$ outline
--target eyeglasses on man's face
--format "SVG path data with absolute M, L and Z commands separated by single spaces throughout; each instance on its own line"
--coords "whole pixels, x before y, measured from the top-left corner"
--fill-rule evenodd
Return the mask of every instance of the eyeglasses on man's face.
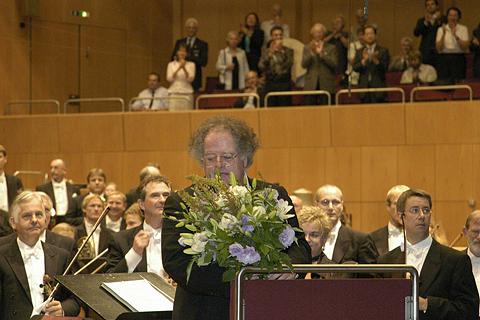
M 218 154 L 212 153 L 208 153 L 203 156 L 203 161 L 206 167 L 213 167 L 217 165 L 217 163 L 219 163 L 226 167 L 227 167 L 231 166 L 234 162 L 234 160 L 238 157 L 238 153 L 228 153 Z

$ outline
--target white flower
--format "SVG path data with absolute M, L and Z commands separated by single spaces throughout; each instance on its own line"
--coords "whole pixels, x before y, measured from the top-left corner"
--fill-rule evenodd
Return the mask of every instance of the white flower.
M 246 196 L 249 192 L 247 188 L 243 186 L 230 186 L 229 189 L 229 191 L 233 193 L 233 195 L 241 201 L 243 202 Z
M 220 195 L 216 200 L 215 202 L 217 206 L 221 207 L 221 208 L 225 206 L 226 204 L 226 200 L 224 196 Z
M 276 207 L 277 215 L 280 219 L 285 220 L 286 220 L 291 217 L 293 217 L 293 215 L 288 213 L 293 207 L 290 205 L 289 205 L 288 201 L 284 200 L 285 199 L 280 199 L 277 204 Z
M 266 209 L 264 207 L 260 206 L 254 206 L 253 209 L 253 215 L 256 217 L 260 217 L 266 214 Z
M 272 199 L 276 200 L 278 203 L 279 194 L 277 190 L 275 189 L 271 189 L 270 192 L 271 197 L 272 195 Z
M 228 213 L 225 213 L 222 217 L 219 225 L 220 229 L 225 230 L 230 230 L 232 229 L 239 223 L 237 218 L 234 216 Z
M 194 252 L 199 253 L 200 253 L 204 252 L 205 248 L 206 245 L 208 241 L 208 237 L 206 236 L 205 232 L 200 232 L 202 233 L 195 233 L 193 237 L 193 242 L 191 246 L 191 248 Z

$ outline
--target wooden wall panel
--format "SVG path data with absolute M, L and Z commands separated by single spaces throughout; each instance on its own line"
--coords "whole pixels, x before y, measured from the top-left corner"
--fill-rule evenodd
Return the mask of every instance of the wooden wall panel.
M 317 188 L 324 184 L 332 184 L 336 185 L 342 189 L 345 198 L 349 201 L 361 201 L 361 148 L 357 147 L 351 147 L 347 148 L 343 147 L 333 147 L 326 149 L 325 181 L 319 181 Z M 316 188 L 311 191 L 315 192 Z
M 358 228 L 364 231 L 369 232 L 373 231 L 384 226 L 388 223 L 389 216 L 386 208 L 385 201 L 379 201 L 375 202 L 361 202 L 361 213 L 359 221 L 360 224 Z
M 325 155 L 325 148 L 290 148 L 290 166 L 289 170 L 290 176 L 290 192 L 300 188 L 305 188 L 313 192 L 319 187 L 318 183 L 325 180 L 325 166 L 326 162 Z
M 453 241 L 457 235 L 461 232 L 465 223 L 467 217 L 470 212 L 467 202 L 448 202 L 438 201 L 434 203 L 433 209 L 433 215 L 437 224 L 439 224 L 442 229 L 445 230 L 446 235 L 449 242 Z
M 407 144 L 413 144 L 453 143 L 478 143 L 480 139 L 480 132 L 477 124 L 479 119 L 478 102 L 463 102 L 454 104 L 446 102 L 438 102 L 415 104 L 406 104 L 406 122 Z
M 362 201 L 384 201 L 386 193 L 393 185 L 398 184 L 398 180 L 397 173 L 398 169 L 397 160 L 397 147 L 363 147 L 361 151 L 361 183 L 361 197 Z
M 123 177 L 123 171 L 125 167 L 123 163 L 123 152 L 87 152 L 82 155 L 83 159 L 83 171 L 86 175 L 90 169 L 95 168 L 99 168 L 103 169 L 105 173 L 107 178 L 107 182 L 115 182 L 120 186 L 124 186 Z
M 258 136 L 260 135 L 259 120 L 259 116 L 258 111 L 254 110 L 221 110 L 201 111 L 193 113 L 190 116 L 192 134 L 202 122 L 209 118 L 222 115 L 233 117 L 245 121 L 254 131 Z M 262 147 L 262 140 L 260 137 L 260 144 Z
M 419 188 L 429 192 L 429 193 L 434 194 L 435 190 L 435 181 L 436 177 L 435 172 L 435 146 L 401 146 L 397 148 L 398 156 L 398 184 L 404 184 L 413 188 Z
M 379 105 L 367 105 L 351 107 L 339 107 L 331 109 L 332 140 L 332 144 L 336 146 L 375 145 L 393 145 L 405 143 L 404 109 L 403 105 L 393 104 L 387 107 Z
M 84 152 L 108 152 L 125 150 L 124 141 L 124 135 L 123 118 L 122 114 L 97 114 L 93 116 L 89 115 L 60 116 L 58 125 L 59 135 L 60 152 L 69 153 Z
M 254 175 L 258 178 L 273 183 L 279 183 L 285 187 L 289 192 L 294 191 L 291 186 L 290 173 L 286 168 L 290 168 L 290 150 L 286 148 L 280 149 L 261 149 L 256 153 L 255 159 L 257 171 Z
M 469 200 L 473 195 L 473 166 L 478 167 L 478 159 L 473 163 L 473 149 L 472 145 L 440 145 L 436 147 L 436 175 L 436 200 L 441 201 L 448 201 Z

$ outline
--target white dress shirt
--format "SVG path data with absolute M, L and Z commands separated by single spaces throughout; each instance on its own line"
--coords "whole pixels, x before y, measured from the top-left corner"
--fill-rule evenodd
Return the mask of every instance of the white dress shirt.
M 8 212 L 9 207 L 8 200 L 8 193 L 6 179 L 5 174 L 3 171 L 1 175 L 0 173 L 0 209 Z
M 338 233 L 341 226 L 341 223 L 339 219 L 336 224 L 331 231 L 327 240 L 324 246 L 323 252 L 327 257 L 328 259 L 332 260 L 335 244 L 338 237 Z
M 117 232 L 119 232 L 121 228 L 122 220 L 124 218 L 120 217 L 117 221 L 112 220 L 107 214 L 106 219 L 106 227 L 111 230 Z
M 447 23 L 446 27 L 446 31 L 444 41 L 444 46 L 440 53 L 466 53 L 460 46 L 455 36 L 457 36 L 460 40 L 467 41 L 469 40 L 468 30 L 466 26 L 459 24 L 456 25 L 455 30 L 455 35 L 453 34 L 451 28 Z M 442 37 L 444 32 L 441 26 L 437 31 L 436 37 L 436 41 L 440 41 Z
M 17 242 L 24 264 L 28 282 L 32 304 L 34 309 L 43 303 L 44 299 L 43 293 L 43 289 L 39 286 L 43 284 L 43 278 L 45 274 L 45 258 L 42 245 L 40 240 L 32 247 L 31 247 L 23 242 L 17 237 Z
M 101 225 L 99 225 L 95 231 L 90 239 L 91 240 L 93 239 L 95 251 L 95 255 L 96 257 L 99 253 L 99 244 L 101 229 Z M 93 224 L 89 224 L 85 219 L 85 227 L 87 235 L 90 234 L 91 230 L 92 230 L 94 225 Z
M 151 237 L 148 245 L 145 251 L 147 255 L 147 272 L 152 272 L 164 277 L 166 276 L 163 266 L 162 260 L 161 245 L 161 228 L 155 229 L 145 222 L 143 224 L 143 230 L 150 234 Z M 138 265 L 142 259 L 142 256 L 136 253 L 133 246 L 125 256 L 126 261 L 129 273 L 132 273 Z
M 413 245 L 407 241 L 407 247 L 406 264 L 414 266 L 417 270 L 419 275 L 420 275 L 427 255 L 429 250 L 432 243 L 432 237 L 428 236 L 427 238 Z
M 56 214 L 59 216 L 63 216 L 67 213 L 68 209 L 68 201 L 66 183 L 64 179 L 63 181 L 58 183 L 54 181 L 52 181 L 53 190 L 54 192 L 55 202 Z
M 391 251 L 400 246 L 404 247 L 403 246 L 403 231 L 395 226 L 389 222 L 388 225 L 388 250 Z
M 132 109 L 136 110 L 143 107 L 152 110 L 157 110 L 168 109 L 168 101 L 166 98 L 168 97 L 168 93 L 167 89 L 163 87 L 159 87 L 154 91 L 148 88 L 141 91 L 138 95 L 139 98 L 158 98 L 163 97 L 166 99 L 158 99 L 154 100 L 148 99 L 137 100 L 132 104 Z
M 467 251 L 467 253 L 471 260 L 472 266 L 472 270 L 475 280 L 478 292 L 479 292 L 480 295 L 480 257 L 475 256 L 470 250 L 469 248 Z M 479 311 L 479 316 L 480 314 L 480 309 Z

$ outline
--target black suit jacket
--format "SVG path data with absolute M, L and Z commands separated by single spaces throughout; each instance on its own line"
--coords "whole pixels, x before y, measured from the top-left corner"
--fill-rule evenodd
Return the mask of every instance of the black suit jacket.
M 367 236 L 363 233 L 354 230 L 347 226 L 343 225 L 339 229 L 333 252 L 332 259 L 335 263 L 339 264 L 351 262 L 356 262 L 362 264 L 367 264 L 374 263 L 376 258 L 373 246 L 367 241 Z
M 76 248 L 75 244 L 75 240 L 52 232 L 50 230 L 46 230 L 45 242 L 49 244 L 62 249 L 71 254 L 75 251 Z M 17 238 L 17 233 L 13 233 L 6 236 L 0 238 L 0 246 L 9 243 Z
M 58 220 L 63 220 L 67 221 L 69 217 L 74 217 L 78 209 L 77 206 L 77 202 L 75 201 L 75 197 L 80 196 L 80 190 L 69 182 L 66 182 L 67 198 L 68 203 L 68 207 L 67 212 L 65 216 L 57 216 L 57 222 L 61 222 Z M 50 182 L 37 186 L 35 190 L 44 192 L 50 197 L 53 203 L 54 208 L 56 209 L 56 203 L 54 191 L 52 182 Z
M 361 64 L 362 57 L 365 47 L 360 49 L 356 51 L 353 67 L 354 70 L 360 74 L 359 79 L 358 86 L 361 88 L 371 88 L 386 87 L 385 76 L 388 69 L 389 63 L 389 54 L 388 49 L 382 47 L 377 44 L 375 47 L 375 52 L 378 53 L 379 64 L 374 64 L 373 61 L 367 61 L 365 65 Z
M 134 239 L 137 233 L 141 230 L 143 230 L 143 223 L 142 225 L 127 230 L 123 230 L 117 233 L 114 233 L 109 244 L 108 260 L 109 264 L 107 272 L 116 273 L 128 273 L 128 267 L 125 258 L 125 256 L 132 247 Z M 138 265 L 134 270 L 134 272 L 147 272 L 147 253 L 145 249 L 142 256 L 142 259 Z
M 12 175 L 9 175 L 5 173 L 6 185 L 7 183 L 8 203 L 9 207 L 11 206 L 15 198 L 23 189 L 23 184 L 20 178 L 17 177 Z
M 24 319 L 29 319 L 33 308 L 28 281 L 22 257 L 15 237 L 13 240 L 0 246 L 0 320 L 13 319 L 11 320 Z M 45 273 L 52 277 L 63 273 L 67 265 L 69 255 L 66 251 L 48 244 L 43 244 L 45 259 Z M 79 304 L 64 291 L 59 290 L 54 299 L 61 301 L 62 306 L 66 316 L 74 316 L 78 314 L 79 310 Z
M 12 233 L 13 231 L 10 225 L 9 220 L 9 216 L 8 212 L 1 210 L 0 211 L 0 237 L 2 237 Z
M 183 247 L 179 245 L 178 241 L 181 232 L 190 232 L 185 228 L 175 228 L 176 222 L 164 218 L 162 232 L 162 260 L 164 269 L 178 285 L 176 291 L 173 314 L 173 319 L 190 320 L 188 319 L 202 320 L 229 319 L 229 302 L 230 284 L 222 281 L 223 269 L 214 263 L 203 267 L 193 266 L 188 283 L 186 279 L 186 270 L 191 258 L 183 252 Z M 291 258 L 293 263 L 311 263 L 311 255 L 310 248 L 302 233 L 297 233 L 298 245 L 294 243 L 286 252 Z M 166 201 L 164 211 L 166 215 L 181 217 L 182 209 L 180 205 L 181 199 L 177 193 L 173 193 Z M 288 200 L 289 204 L 293 206 L 287 192 L 283 187 L 266 183 L 261 181 L 257 181 L 257 189 L 269 187 L 277 190 L 281 199 Z M 288 220 L 290 226 L 299 227 L 296 216 Z M 187 192 L 192 192 L 192 188 L 186 188 Z M 290 213 L 295 213 L 293 207 Z
M 202 68 L 206 66 L 208 61 L 208 43 L 201 40 L 197 37 L 192 47 L 187 47 L 187 60 L 194 62 L 195 66 L 195 76 L 192 85 L 194 91 L 198 91 L 202 86 Z M 172 61 L 175 58 L 178 48 L 181 44 L 186 45 L 187 38 L 183 38 L 177 40 L 173 51 L 171 57 Z
M 264 31 L 260 28 L 255 28 L 250 39 L 249 48 L 249 52 L 246 51 L 247 46 L 245 34 L 243 33 L 240 34 L 241 39 L 239 45 L 239 47 L 245 50 L 249 67 L 251 71 L 252 70 L 259 71 L 258 63 L 260 59 L 262 51 L 262 48 L 264 40 Z
M 371 241 L 375 250 L 376 256 L 379 256 L 384 254 L 388 252 L 389 251 L 388 242 L 388 226 L 384 226 L 384 227 L 378 229 L 372 232 L 368 235 L 368 241 Z
M 426 314 L 420 311 L 420 319 L 451 320 L 470 320 L 478 319 L 479 302 L 479 298 L 474 277 L 472 273 L 471 261 L 467 254 L 442 245 L 434 240 L 427 254 L 419 279 L 419 296 L 428 299 L 428 306 Z M 384 264 L 399 263 L 404 263 L 403 253 L 399 247 L 378 258 L 378 263 Z

